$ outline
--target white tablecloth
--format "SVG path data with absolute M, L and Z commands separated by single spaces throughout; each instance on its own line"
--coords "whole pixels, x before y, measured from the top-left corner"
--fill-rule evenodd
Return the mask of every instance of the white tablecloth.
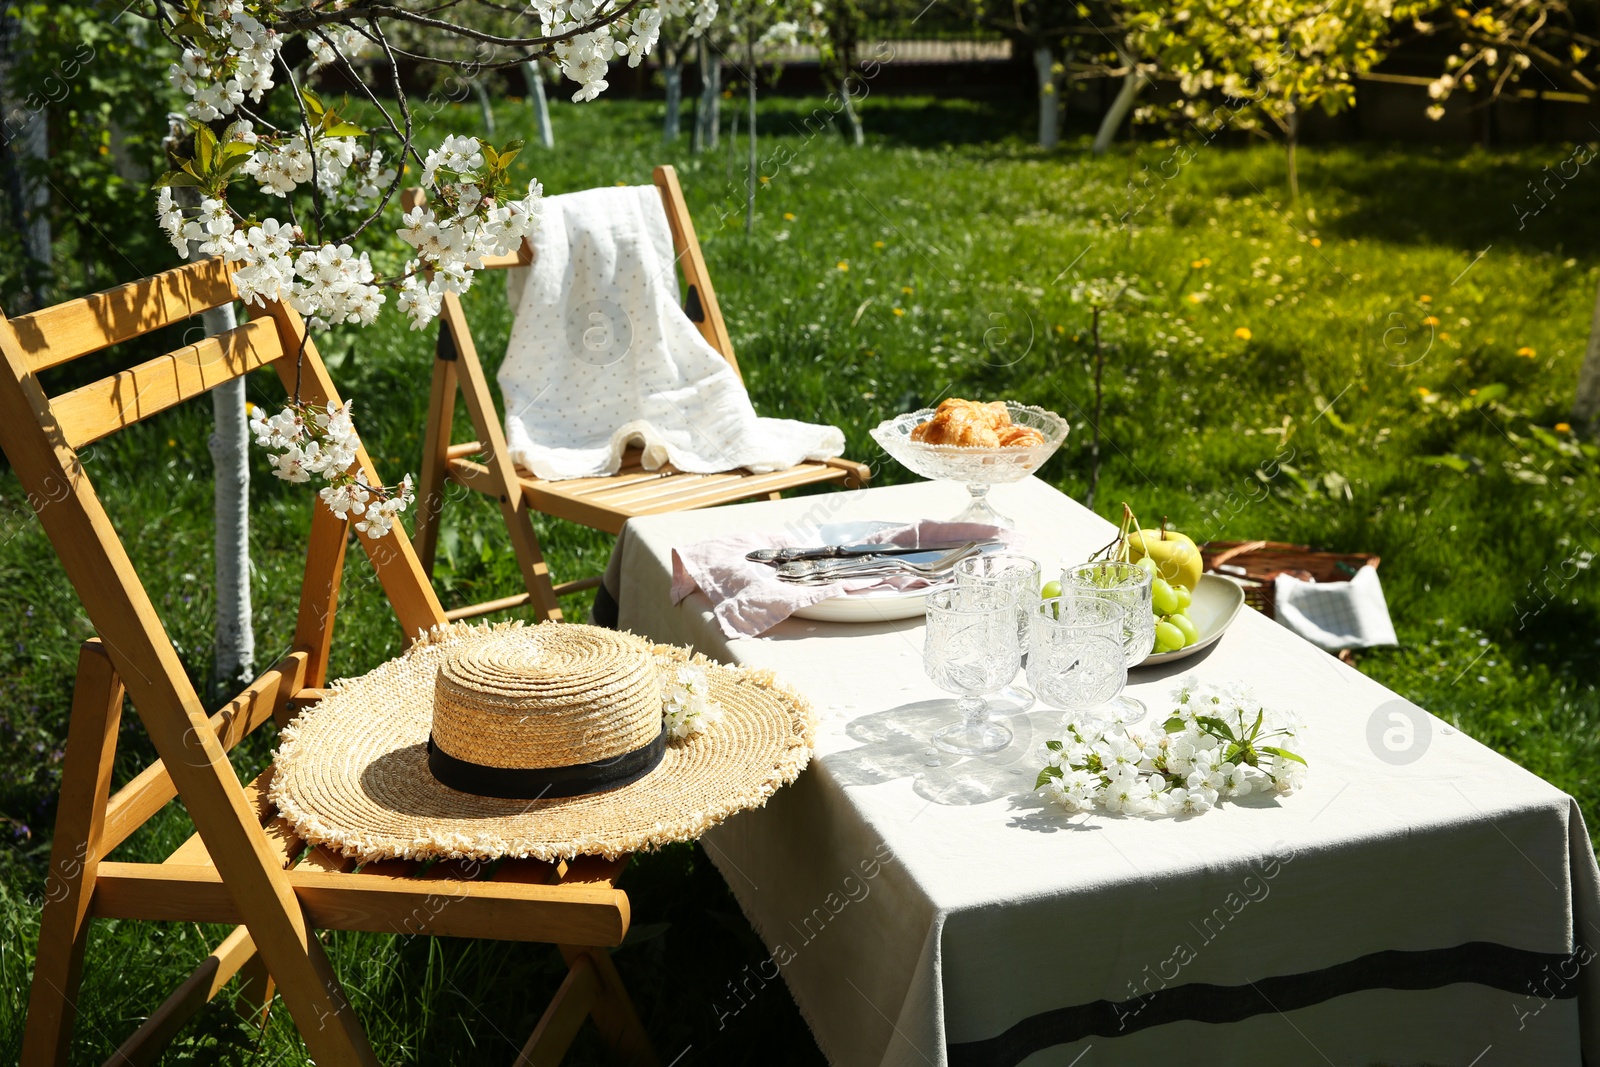
M 1600 997 L 1589 962 L 1600 943 L 1600 881 L 1582 817 L 1568 796 L 1249 609 L 1209 653 L 1163 669 L 1134 671 L 1130 692 L 1159 703 L 1180 674 L 1247 682 L 1271 702 L 1298 710 L 1311 727 L 1298 747 L 1311 763 L 1307 787 L 1286 799 L 1250 798 L 1186 820 L 1067 815 L 1031 792 L 1040 740 L 1051 735 L 1059 713 L 1039 709 L 1011 721 L 1018 741 L 999 755 L 973 760 L 933 756 L 925 738 L 953 713 L 921 669 L 922 620 L 850 626 L 791 619 L 760 640 L 722 637 L 701 595 L 670 605 L 671 548 L 725 533 L 856 519 L 906 520 L 955 514 L 965 491 L 949 484 L 924 483 L 635 519 L 624 529 L 609 578 L 623 627 L 731 662 L 775 668 L 812 698 L 824 716 L 816 760 L 796 784 L 705 836 L 703 843 L 773 955 L 715 990 L 714 1012 L 732 1015 L 783 977 L 829 1060 L 839 1065 L 1362 1064 L 1554 1065 L 1600 1062 Z M 1017 519 L 1029 552 L 1047 564 L 1079 560 L 1111 538 L 1111 526 L 1044 484 L 1032 480 L 993 490 L 994 505 Z

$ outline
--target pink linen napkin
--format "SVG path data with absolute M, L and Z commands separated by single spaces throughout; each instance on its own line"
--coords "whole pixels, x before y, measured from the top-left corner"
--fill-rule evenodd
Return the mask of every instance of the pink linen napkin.
M 835 596 L 891 589 L 911 589 L 929 585 L 928 580 L 912 576 L 862 578 L 821 585 L 800 585 L 780 581 L 773 566 L 746 560 L 746 553 L 759 548 L 796 547 L 799 543 L 793 531 L 738 534 L 709 540 L 673 550 L 672 603 L 679 603 L 697 589 L 706 593 L 722 632 L 729 637 L 759 636 L 801 609 Z M 904 547 L 950 542 L 998 540 L 1010 544 L 1015 533 L 992 525 L 925 520 L 914 523 L 881 527 L 852 540 L 862 543 L 879 543 Z

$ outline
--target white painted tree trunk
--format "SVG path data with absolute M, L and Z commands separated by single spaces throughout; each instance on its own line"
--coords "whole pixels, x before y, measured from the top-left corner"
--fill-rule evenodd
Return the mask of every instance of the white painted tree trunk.
M 745 228 L 747 235 L 753 232 L 754 211 L 758 178 L 757 139 L 757 72 L 755 61 L 753 37 L 747 35 L 746 46 L 748 98 L 748 127 L 747 199 Z
M 1597 289 L 1596 297 L 1585 357 L 1580 367 L 1575 398 L 1572 411 L 1573 421 L 1592 434 L 1600 433 L 1600 289 Z
M 208 443 L 214 466 L 214 575 L 216 610 L 213 661 L 213 684 L 218 694 L 229 694 L 254 677 L 254 645 L 249 546 L 249 441 L 245 405 L 245 379 L 240 376 L 212 390 L 214 428 Z M 238 324 L 233 303 L 202 313 L 202 323 L 207 337 L 226 331 Z M 198 208 L 198 195 L 195 189 L 178 189 L 178 201 L 187 208 Z M 202 259 L 197 242 L 190 242 L 190 261 Z
M 721 73 L 721 59 L 703 37 L 700 44 L 699 65 L 702 82 L 702 89 L 697 109 L 692 150 L 697 153 L 714 149 L 718 146 L 720 127 Z
M 475 78 L 470 84 L 479 106 L 482 126 L 487 134 L 492 137 L 496 132 L 494 116 L 488 91 L 483 81 Z
M 682 103 L 682 82 L 683 60 L 682 51 L 675 47 L 669 47 L 664 50 L 664 57 L 662 69 L 665 85 L 665 111 L 663 127 L 663 142 L 670 145 L 676 142 L 680 131 L 680 115 Z
M 1116 96 L 1101 121 L 1092 148 L 1093 154 L 1103 154 L 1108 151 L 1118 131 L 1132 109 L 1143 81 L 1142 76 L 1134 68 L 1130 58 L 1122 56 L 1129 68 Z
M 1033 53 L 1038 89 L 1039 116 L 1038 129 L 1038 142 L 1040 147 L 1053 150 L 1059 143 L 1059 96 L 1054 68 L 1055 60 L 1053 49 L 1047 46 L 1038 46 Z
M 849 136 L 854 146 L 859 147 L 864 146 L 864 128 L 849 91 L 850 75 L 848 74 L 841 84 L 840 93 L 843 114 L 845 115 Z
M 548 103 L 543 76 L 536 64 L 531 61 L 524 61 L 521 66 L 528 88 L 530 102 L 534 108 L 536 127 L 540 143 L 543 147 L 550 148 L 554 146 L 553 133 L 550 123 Z

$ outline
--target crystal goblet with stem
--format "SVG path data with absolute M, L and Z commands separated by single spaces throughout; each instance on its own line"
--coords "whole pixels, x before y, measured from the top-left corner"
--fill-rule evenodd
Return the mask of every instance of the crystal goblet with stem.
M 973 756 L 996 752 L 1012 743 L 1011 728 L 992 720 L 988 696 L 1010 681 L 1018 672 L 1020 657 L 1014 595 L 1004 590 L 953 587 L 929 593 L 926 602 L 925 672 L 938 687 L 959 696 L 956 706 L 963 719 L 936 732 L 931 739 L 938 748 L 951 753 Z
M 1107 705 L 1119 695 L 1128 678 L 1123 633 L 1124 608 L 1112 601 L 1080 592 L 1064 592 L 1060 597 L 1043 599 L 1032 619 L 1031 647 L 1027 675 L 1029 683 L 1042 701 L 1067 713 L 1062 722 L 1071 722 L 1083 717 L 1101 720 L 1114 718 L 1118 710 Z
M 996 590 L 1011 593 L 1015 599 L 1021 664 L 1024 668 L 1027 663 L 1032 611 L 1039 598 L 1041 567 L 1038 561 L 1025 555 L 1002 552 L 977 556 L 960 562 L 954 570 L 956 587 L 980 590 Z M 1035 693 L 1013 681 L 1000 689 L 990 701 L 1004 702 L 1007 711 L 1016 712 L 1025 711 L 1035 703 Z
M 1154 644 L 1155 618 L 1152 607 L 1152 574 L 1136 564 L 1114 561 L 1097 561 L 1063 568 L 1061 580 L 1064 592 L 1080 592 L 1113 602 L 1124 609 L 1122 636 L 1127 668 L 1131 669 L 1149 656 Z M 1149 711 L 1140 700 L 1123 692 L 1112 701 L 1114 718 L 1125 725 L 1133 725 L 1143 720 Z

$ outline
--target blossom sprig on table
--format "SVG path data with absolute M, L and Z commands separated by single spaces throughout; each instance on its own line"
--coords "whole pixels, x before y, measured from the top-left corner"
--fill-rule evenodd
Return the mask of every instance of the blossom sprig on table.
M 1171 715 L 1158 727 L 1148 729 L 1115 725 L 1103 730 L 1087 724 L 1068 724 L 1065 737 L 1044 742 L 1045 765 L 1035 786 L 1070 811 L 1102 810 L 1133 815 L 1180 815 L 1205 813 L 1224 799 L 1260 792 L 1291 793 L 1302 784 L 1307 765 L 1303 758 L 1274 741 L 1293 741 L 1302 729 L 1291 716 L 1265 707 L 1246 686 L 1220 686 L 1187 679 L 1174 691 Z
M 270 419 L 263 408 L 255 408 L 250 425 L 258 444 L 274 453 L 270 458 L 274 475 L 293 484 L 308 483 L 315 474 L 328 482 L 317 494 L 334 514 L 342 518 L 354 518 L 357 531 L 373 540 L 388 535 L 397 517 L 415 500 L 412 480 L 409 474 L 395 487 L 373 486 L 356 463 L 361 444 L 351 416 L 352 400 L 337 406 L 330 401 L 325 407 L 292 402 Z
M 676 740 L 700 734 L 722 720 L 723 707 L 709 699 L 709 680 L 703 668 L 690 664 L 676 668 L 666 688 L 663 707 L 664 726 L 670 738 Z

